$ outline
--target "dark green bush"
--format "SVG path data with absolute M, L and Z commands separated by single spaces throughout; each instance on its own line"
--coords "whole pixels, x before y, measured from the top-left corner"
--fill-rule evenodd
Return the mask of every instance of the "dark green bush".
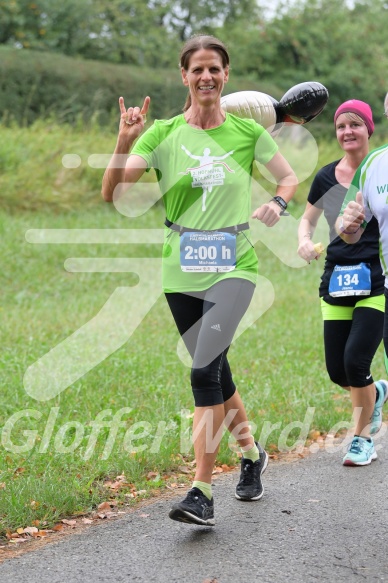
M 84 121 L 93 120 L 103 125 L 110 124 L 113 116 L 119 116 L 118 97 L 123 95 L 127 104 L 142 104 L 144 97 L 149 94 L 151 98 L 151 109 L 150 114 L 152 118 L 166 118 L 181 112 L 186 96 L 187 90 L 182 84 L 179 70 L 153 70 L 136 67 L 68 57 L 57 54 L 23 49 L 21 50 L 0 46 L 0 109 L 2 120 L 17 120 L 28 126 L 38 118 L 55 117 L 61 122 L 73 123 L 81 117 Z M 271 94 L 275 98 L 281 98 L 281 92 L 267 82 L 265 87 L 253 81 L 236 78 L 232 75 L 227 87 L 229 93 L 249 89 Z

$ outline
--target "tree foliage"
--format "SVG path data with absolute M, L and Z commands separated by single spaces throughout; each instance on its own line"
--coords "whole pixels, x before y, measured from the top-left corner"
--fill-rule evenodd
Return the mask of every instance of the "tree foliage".
M 319 80 L 327 86 L 336 103 L 352 98 L 362 99 L 371 103 L 377 115 L 381 117 L 383 97 L 388 89 L 386 74 L 388 63 L 387 43 L 385 38 L 388 24 L 388 6 L 384 0 L 364 0 L 356 1 L 351 9 L 346 3 L 335 0 L 299 0 L 291 9 L 281 6 L 279 14 L 265 27 L 265 36 L 271 47 L 267 52 L 267 57 L 277 75 L 278 83 L 286 88 L 292 83 L 310 79 Z M 256 45 L 257 53 L 262 54 L 263 35 Z M 262 77 L 274 74 L 267 70 Z
M 216 28 L 226 24 L 238 22 L 247 11 L 255 9 L 255 2 L 251 0 L 192 0 L 109 0 L 59 0 L 0 0 L 0 44 L 9 44 L 17 47 L 56 51 L 70 56 L 79 55 L 86 58 L 122 63 L 149 66 L 171 66 L 176 60 L 177 50 L 181 43 L 193 34 L 200 32 L 210 33 Z
M 333 105 L 353 97 L 370 102 L 378 119 L 382 114 L 381 104 L 388 87 L 386 76 L 388 62 L 387 45 L 385 37 L 388 26 L 388 5 L 385 0 L 355 0 L 351 2 L 332 0 L 279 0 L 275 11 L 265 12 L 266 0 L 109 0 L 0 0 L 0 44 L 16 48 L 55 52 L 69 56 L 153 69 L 176 69 L 181 43 L 195 33 L 211 33 L 217 35 L 227 43 L 231 54 L 233 73 L 266 85 L 279 87 L 284 91 L 296 83 L 308 80 L 318 80 L 328 87 Z

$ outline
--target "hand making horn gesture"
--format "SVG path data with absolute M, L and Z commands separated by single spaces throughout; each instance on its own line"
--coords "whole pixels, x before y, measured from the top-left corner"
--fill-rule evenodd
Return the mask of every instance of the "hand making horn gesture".
M 148 96 L 144 98 L 143 107 L 130 107 L 126 109 L 123 96 L 119 98 L 119 104 L 121 115 L 120 126 L 119 131 L 127 133 L 134 137 L 137 137 L 143 129 L 146 122 L 146 115 L 148 111 L 150 102 L 150 97 Z

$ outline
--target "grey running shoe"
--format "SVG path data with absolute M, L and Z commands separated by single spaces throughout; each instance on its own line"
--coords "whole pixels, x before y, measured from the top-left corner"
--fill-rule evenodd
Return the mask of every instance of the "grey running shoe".
M 268 464 L 268 455 L 258 442 L 255 442 L 260 452 L 260 459 L 254 462 L 248 459 L 242 458 L 241 463 L 241 469 L 240 480 L 237 486 L 235 495 L 237 499 L 247 501 L 253 501 L 258 500 L 263 496 L 264 490 L 261 479 L 261 477 L 265 470 Z
M 185 499 L 178 503 L 174 504 L 169 513 L 169 517 L 173 520 L 193 524 L 209 526 L 215 526 L 214 513 L 214 502 L 213 497 L 210 501 L 198 488 L 194 487 L 190 490 L 189 490 Z

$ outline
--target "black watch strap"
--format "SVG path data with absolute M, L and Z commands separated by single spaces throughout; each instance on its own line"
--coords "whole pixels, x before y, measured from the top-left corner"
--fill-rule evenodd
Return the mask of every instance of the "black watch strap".
M 286 213 L 287 206 L 288 206 L 286 202 L 282 197 L 278 196 L 274 196 L 272 200 L 278 204 L 282 209 L 282 211 L 280 214 L 280 215 L 285 216 L 289 216 L 289 213 Z

